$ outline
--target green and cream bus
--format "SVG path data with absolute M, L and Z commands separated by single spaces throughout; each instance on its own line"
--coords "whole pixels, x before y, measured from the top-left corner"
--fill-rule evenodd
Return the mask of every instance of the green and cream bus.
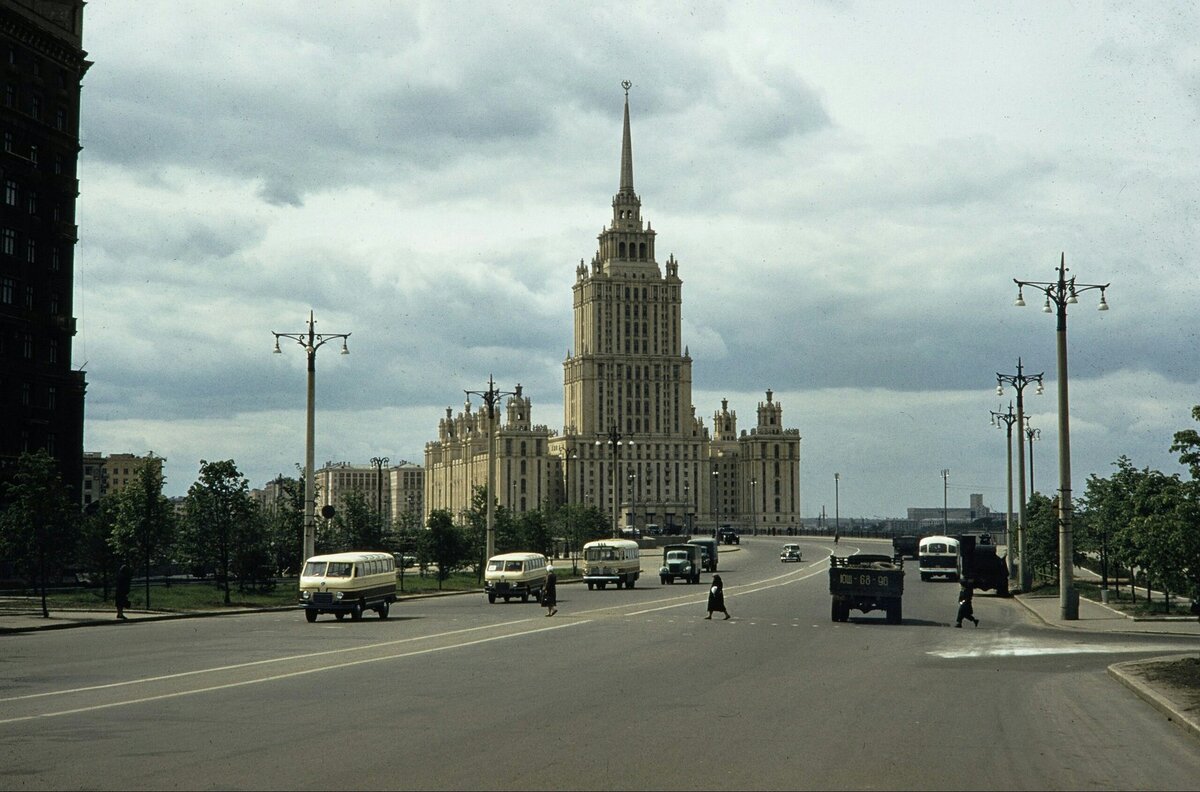
M 331 613 L 339 620 L 348 614 L 355 620 L 361 619 L 365 610 L 375 610 L 382 620 L 388 617 L 390 604 L 396 600 L 396 568 L 393 554 L 381 552 L 350 552 L 310 557 L 305 563 L 300 580 L 299 604 L 304 610 L 307 621 L 314 622 L 321 613 Z

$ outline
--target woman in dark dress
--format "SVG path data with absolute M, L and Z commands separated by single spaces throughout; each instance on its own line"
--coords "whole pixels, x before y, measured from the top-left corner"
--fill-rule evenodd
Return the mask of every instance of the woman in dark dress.
M 973 585 L 969 579 L 964 579 L 961 583 L 959 595 L 959 606 L 956 621 L 956 627 L 961 628 L 963 619 L 973 622 L 977 627 L 980 621 L 973 615 Z
M 542 605 L 547 608 L 546 617 L 552 616 L 557 612 L 556 603 L 556 584 L 557 580 L 553 567 L 548 567 L 548 573 L 542 596 Z
M 713 584 L 710 589 L 707 608 L 708 612 L 706 619 L 711 619 L 714 612 L 719 612 L 723 613 L 726 619 L 731 618 L 724 603 L 723 584 L 720 575 L 713 575 Z

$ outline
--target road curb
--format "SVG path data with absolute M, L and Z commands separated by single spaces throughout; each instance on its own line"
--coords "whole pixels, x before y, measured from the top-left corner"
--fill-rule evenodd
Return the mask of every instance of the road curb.
M 0 626 L 0 635 L 88 627 L 121 626 L 142 622 L 154 622 L 181 619 L 235 616 L 256 613 L 299 611 L 299 605 L 288 605 L 230 610 L 166 612 L 137 617 L 123 621 L 117 620 L 111 611 L 96 611 L 105 614 L 105 617 L 86 618 L 75 621 L 15 626 Z M 398 597 L 397 603 L 411 600 L 472 594 L 482 594 L 484 589 L 473 589 L 405 595 Z
M 1163 695 L 1127 670 L 1133 667 L 1156 663 L 1165 663 L 1194 656 L 1190 654 L 1163 656 L 1140 660 L 1117 663 L 1107 667 L 1108 674 L 1116 679 L 1141 698 L 1166 715 L 1168 719 L 1180 726 L 1194 738 L 1200 741 L 1200 721 L 1183 711 L 1169 698 Z
M 1152 630 L 1144 629 L 1140 630 L 1113 628 L 1098 629 L 1093 627 L 1089 627 L 1086 621 L 1077 625 L 1048 620 L 1044 617 L 1031 605 L 1024 601 L 1025 595 L 1016 594 L 1009 598 L 1019 603 L 1035 618 L 1043 625 L 1049 628 L 1075 632 L 1103 632 L 1127 635 L 1148 635 L 1177 636 L 1183 634 L 1177 631 L 1163 630 Z M 1089 600 L 1089 603 L 1102 607 L 1131 623 L 1145 624 L 1149 621 L 1165 623 L 1161 620 L 1136 620 L 1102 603 Z M 1181 621 L 1190 621 L 1189 618 Z

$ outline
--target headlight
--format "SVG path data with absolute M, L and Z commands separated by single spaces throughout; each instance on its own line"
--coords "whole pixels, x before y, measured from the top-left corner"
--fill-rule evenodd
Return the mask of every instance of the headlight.
M 335 595 L 335 599 L 340 600 L 343 598 L 344 592 L 340 591 L 337 591 Z
M 685 563 L 682 570 L 687 571 L 691 570 L 692 566 L 690 563 L 686 563 L 686 565 Z

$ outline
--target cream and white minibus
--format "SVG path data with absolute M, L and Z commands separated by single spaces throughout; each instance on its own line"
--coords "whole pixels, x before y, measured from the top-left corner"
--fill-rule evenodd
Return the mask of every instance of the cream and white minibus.
M 528 602 L 532 596 L 536 602 L 540 601 L 547 579 L 547 558 L 542 554 L 526 552 L 515 552 L 496 555 L 488 559 L 485 570 L 484 581 L 488 602 L 494 604 L 498 597 L 507 602 L 513 597 L 520 597 L 522 602 Z
M 339 621 L 347 614 L 358 621 L 366 610 L 374 609 L 382 620 L 388 617 L 390 604 L 396 600 L 396 568 L 393 554 L 381 552 L 349 552 L 310 557 L 306 562 L 300 580 L 299 604 L 304 609 L 307 622 L 314 622 L 320 613 L 332 613 Z
M 927 581 L 936 576 L 944 576 L 952 580 L 958 580 L 958 557 L 959 543 L 957 539 L 948 536 L 936 535 L 921 538 L 918 545 L 918 567 L 921 580 Z
M 640 574 L 641 566 L 639 547 L 637 541 L 616 539 L 607 539 L 589 542 L 583 546 L 584 570 L 583 578 L 589 590 L 595 588 L 604 589 L 608 583 L 615 583 L 617 588 L 633 588 Z

